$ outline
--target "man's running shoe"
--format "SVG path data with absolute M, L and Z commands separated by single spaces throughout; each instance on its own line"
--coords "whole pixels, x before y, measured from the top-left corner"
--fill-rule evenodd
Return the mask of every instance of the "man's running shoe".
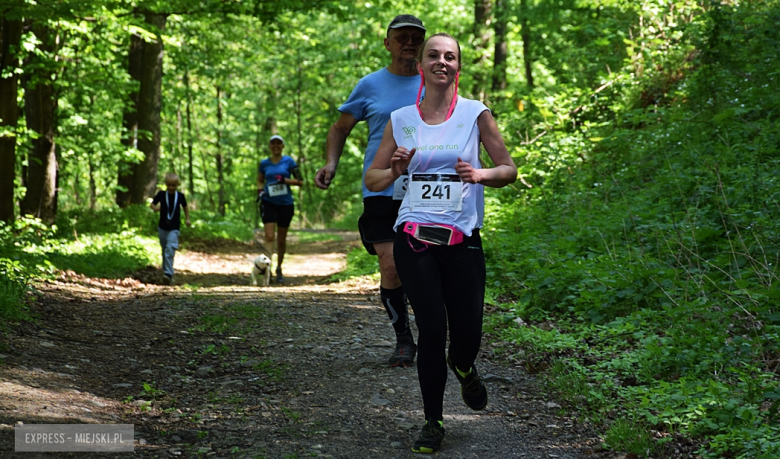
M 413 452 L 418 453 L 430 454 L 438 452 L 440 449 L 445 432 L 442 421 L 438 421 L 429 419 L 422 428 L 420 435 L 413 445 L 412 450 Z
M 389 365 L 394 367 L 398 366 L 405 367 L 410 367 L 412 364 L 416 355 L 417 347 L 414 343 L 402 342 L 398 342 L 395 351 L 388 361 Z
M 282 270 L 280 266 L 276 268 L 276 282 L 279 283 L 284 283 L 285 280 L 282 274 Z
M 473 410 L 481 410 L 486 407 L 488 400 L 488 394 L 483 379 L 478 373 L 476 367 L 472 366 L 470 373 L 464 377 L 459 372 L 448 356 L 447 361 L 448 366 L 454 373 L 461 385 L 461 392 L 464 403 Z

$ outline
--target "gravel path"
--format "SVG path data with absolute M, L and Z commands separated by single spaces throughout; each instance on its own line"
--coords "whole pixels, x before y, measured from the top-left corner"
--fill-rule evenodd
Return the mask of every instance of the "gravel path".
M 397 458 L 422 457 L 409 452 L 423 422 L 421 397 L 415 368 L 389 368 L 383 363 L 392 351 L 392 330 L 377 299 L 378 289 L 373 280 L 361 279 L 332 284 L 327 276 L 344 268 L 345 251 L 357 244 L 349 233 L 340 242 L 293 244 L 285 264 L 286 283 L 265 288 L 248 286 L 250 264 L 246 256 L 255 253 L 253 246 L 227 242 L 216 246 L 194 242 L 176 258 L 177 287 L 154 286 L 158 273 L 152 269 L 139 273 L 134 280 L 97 280 L 66 273 L 59 281 L 42 285 L 32 309 L 40 319 L 17 327 L 5 338 L 0 357 L 0 457 L 135 457 L 292 458 L 315 457 L 350 458 Z M 445 438 L 439 458 L 589 458 L 616 457 L 598 448 L 599 440 L 590 427 L 559 415 L 560 408 L 537 389 L 534 378 L 494 356 L 487 336 L 477 365 L 488 380 L 489 402 L 486 410 L 474 413 L 461 402 L 457 381 L 450 375 L 445 396 Z M 134 423 L 136 444 L 134 454 L 66 453 L 55 454 L 14 453 L 13 426 L 19 423 Z

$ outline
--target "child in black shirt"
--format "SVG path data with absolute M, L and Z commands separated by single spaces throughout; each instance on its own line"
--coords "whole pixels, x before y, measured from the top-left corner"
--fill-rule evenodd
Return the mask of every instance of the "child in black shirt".
M 158 233 L 162 250 L 164 283 L 170 286 L 173 282 L 173 263 L 175 252 L 178 248 L 178 242 L 180 230 L 180 208 L 184 209 L 186 226 L 191 226 L 186 199 L 183 193 L 176 191 L 180 183 L 178 176 L 172 172 L 165 175 L 166 191 L 159 191 L 155 196 L 150 206 L 152 210 L 160 213 L 158 228 Z

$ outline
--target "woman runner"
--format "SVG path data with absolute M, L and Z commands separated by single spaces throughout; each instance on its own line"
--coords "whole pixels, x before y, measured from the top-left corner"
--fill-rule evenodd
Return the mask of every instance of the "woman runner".
M 431 36 L 423 45 L 417 62 L 425 90 L 425 99 L 415 105 L 402 108 L 392 113 L 375 159 L 366 176 L 366 186 L 371 190 L 387 189 L 407 168 L 409 175 L 408 190 L 403 200 L 395 226 L 394 256 L 398 272 L 412 306 L 419 331 L 417 367 L 424 405 L 425 423 L 411 450 L 418 453 L 433 453 L 439 450 L 444 436 L 443 419 L 443 399 L 448 365 L 461 385 L 461 394 L 466 405 L 475 410 L 482 410 L 487 404 L 487 390 L 474 364 L 480 348 L 485 284 L 485 263 L 479 231 L 483 224 L 484 203 L 483 186 L 502 187 L 517 180 L 517 169 L 508 152 L 489 109 L 480 102 L 457 96 L 457 84 L 462 62 L 459 43 L 449 35 L 441 33 Z M 482 169 L 479 159 L 480 142 L 484 147 L 496 167 Z M 448 327 L 450 334 L 449 353 L 444 354 Z
M 282 265 L 286 250 L 286 239 L 289 227 L 294 214 L 294 199 L 289 185 L 301 186 L 303 183 L 298 166 L 292 157 L 281 154 L 285 145 L 282 137 L 274 134 L 269 141 L 270 157 L 262 160 L 259 166 L 257 180 L 258 196 L 261 200 L 261 215 L 264 228 L 265 246 L 270 256 L 273 252 L 275 229 L 277 230 L 277 256 L 276 283 L 283 283 Z

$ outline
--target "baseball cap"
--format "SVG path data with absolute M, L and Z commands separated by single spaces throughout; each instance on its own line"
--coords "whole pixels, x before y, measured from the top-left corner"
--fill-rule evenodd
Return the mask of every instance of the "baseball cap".
M 283 138 L 281 136 L 277 135 L 274 135 L 270 137 L 269 142 L 274 140 L 276 139 L 280 140 L 283 144 L 285 143 Z
M 395 29 L 403 27 L 416 27 L 426 31 L 421 20 L 416 17 L 412 15 L 407 14 L 403 14 L 397 16 L 393 19 L 388 27 L 388 31 L 391 29 Z

